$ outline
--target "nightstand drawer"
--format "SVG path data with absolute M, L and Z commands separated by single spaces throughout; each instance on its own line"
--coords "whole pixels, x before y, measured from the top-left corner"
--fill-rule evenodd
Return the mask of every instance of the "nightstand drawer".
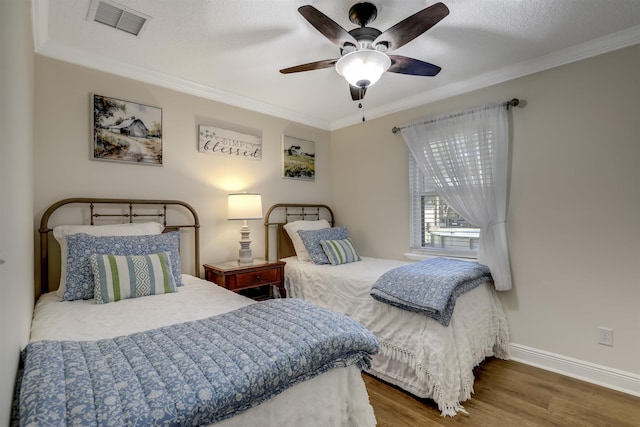
M 253 286 L 258 284 L 265 283 L 275 282 L 280 280 L 279 275 L 279 271 L 272 269 L 266 270 L 254 272 L 237 274 L 236 277 L 236 287 L 241 288 L 247 286 Z
M 286 290 L 284 286 L 284 269 L 285 263 L 280 261 L 273 261 L 255 260 L 249 264 L 240 264 L 236 261 L 231 261 L 212 264 L 204 264 L 205 275 L 205 279 L 234 292 L 245 294 L 250 297 L 256 299 L 262 299 L 273 296 L 273 287 L 277 287 L 279 296 L 283 298 L 286 297 Z

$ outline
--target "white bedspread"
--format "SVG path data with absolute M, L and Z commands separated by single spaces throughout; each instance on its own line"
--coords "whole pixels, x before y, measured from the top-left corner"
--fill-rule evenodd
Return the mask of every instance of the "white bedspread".
M 44 340 L 93 340 L 113 337 L 181 322 L 204 318 L 223 313 L 255 302 L 242 296 L 232 293 L 209 282 L 187 275 L 182 275 L 184 285 L 175 293 L 125 300 L 114 303 L 97 305 L 91 300 L 64 302 L 53 292 L 41 296 L 35 308 L 31 331 L 31 341 Z M 329 426 L 374 426 L 376 422 L 360 372 L 356 366 L 338 368 L 295 386 L 266 402 L 234 417 L 215 424 L 221 427 L 302 425 L 322 427 Z
M 295 257 L 285 258 L 285 284 L 288 297 L 302 298 L 349 315 L 367 327 L 378 339 L 381 346 L 381 353 L 373 357 L 371 373 L 420 397 L 434 399 L 444 415 L 452 415 L 463 409 L 460 403 L 470 398 L 473 391 L 473 368 L 489 355 L 508 359 L 509 334 L 506 318 L 493 286 L 489 283 L 483 284 L 459 297 L 449 326 L 445 327 L 436 321 L 421 314 L 406 311 L 375 300 L 368 293 L 377 278 L 389 269 L 408 264 L 402 261 L 362 257 L 363 261 L 335 266 L 301 262 Z

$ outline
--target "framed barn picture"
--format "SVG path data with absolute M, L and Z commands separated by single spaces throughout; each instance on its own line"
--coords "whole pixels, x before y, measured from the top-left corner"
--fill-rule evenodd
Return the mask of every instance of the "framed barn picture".
M 315 180 L 315 145 L 313 141 L 309 141 L 285 135 L 282 135 L 282 177 L 287 178 L 311 181 Z
M 161 166 L 163 162 L 162 119 L 162 109 L 138 103 L 100 95 L 92 94 L 92 129 L 91 156 L 92 160 L 112 161 L 126 163 Z

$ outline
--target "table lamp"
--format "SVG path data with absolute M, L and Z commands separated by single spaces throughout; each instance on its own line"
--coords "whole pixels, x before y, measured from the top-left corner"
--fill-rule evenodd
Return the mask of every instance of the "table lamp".
M 243 224 L 240 231 L 241 235 L 239 255 L 239 264 L 249 264 L 253 263 L 253 258 L 250 246 L 251 240 L 249 239 L 250 231 L 246 220 L 255 220 L 263 218 L 261 195 L 253 193 L 236 193 L 228 195 L 228 220 L 243 220 Z

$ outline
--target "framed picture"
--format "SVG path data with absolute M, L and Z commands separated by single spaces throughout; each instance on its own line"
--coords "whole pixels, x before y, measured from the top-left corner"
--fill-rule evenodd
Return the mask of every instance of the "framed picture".
M 99 95 L 92 94 L 92 123 L 91 159 L 98 160 L 161 166 L 163 162 L 162 123 L 162 109 L 142 104 Z
M 315 146 L 314 142 L 292 137 L 286 135 L 282 135 L 282 176 L 285 178 L 313 181 L 315 178 Z

